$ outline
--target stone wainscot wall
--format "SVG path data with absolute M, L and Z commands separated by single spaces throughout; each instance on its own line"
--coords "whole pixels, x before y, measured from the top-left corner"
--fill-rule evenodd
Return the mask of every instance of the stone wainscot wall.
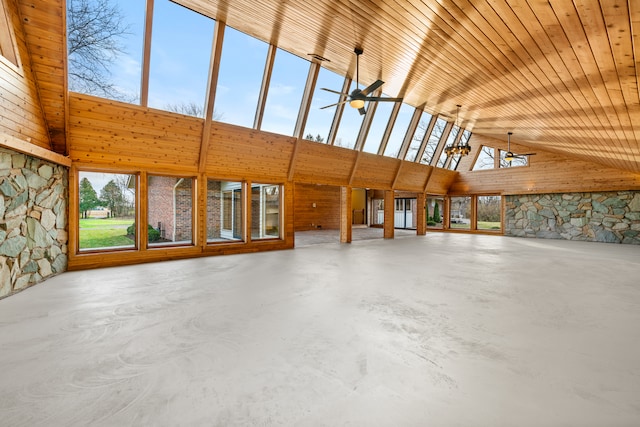
M 529 237 L 634 244 L 640 244 L 640 191 L 619 191 L 617 192 L 582 193 L 506 196 L 505 235 L 521 237 Z
M 67 269 L 67 202 L 68 172 L 65 167 L 26 155 L 0 148 L 0 298 L 14 293 Z

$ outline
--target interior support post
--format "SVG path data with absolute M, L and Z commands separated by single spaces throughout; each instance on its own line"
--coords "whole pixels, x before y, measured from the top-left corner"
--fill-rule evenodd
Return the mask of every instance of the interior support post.
M 417 223 L 416 228 L 417 235 L 426 235 L 426 197 L 425 193 L 417 193 L 417 206 L 416 219 Z
M 394 215 L 395 201 L 394 194 L 395 194 L 393 190 L 384 190 L 384 226 L 383 237 L 386 239 L 394 239 L 394 226 L 395 228 L 394 219 L 395 221 Z
M 348 186 L 344 187 L 341 187 L 340 196 L 340 243 L 352 243 L 352 224 L 353 220 L 352 203 L 352 187 Z

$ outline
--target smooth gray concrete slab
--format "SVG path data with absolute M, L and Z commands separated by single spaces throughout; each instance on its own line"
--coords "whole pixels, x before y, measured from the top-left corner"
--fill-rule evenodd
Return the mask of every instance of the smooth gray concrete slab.
M 215 257 L 66 273 L 0 302 L 0 426 L 209 426 L 214 425 L 397 426 L 640 426 L 640 247 L 607 244 L 534 240 L 478 235 L 435 233 L 393 240 L 364 240 L 347 245 L 323 244 L 287 251 Z

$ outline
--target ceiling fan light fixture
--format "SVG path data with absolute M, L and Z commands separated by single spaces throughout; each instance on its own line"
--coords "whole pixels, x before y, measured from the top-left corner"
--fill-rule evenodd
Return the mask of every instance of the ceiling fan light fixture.
M 507 152 L 504 158 L 505 161 L 510 162 L 514 160 L 515 158 L 514 154 L 513 153 L 509 151 L 510 152 Z
M 365 104 L 365 101 L 361 99 L 352 99 L 349 103 L 352 108 L 358 109 L 363 108 Z

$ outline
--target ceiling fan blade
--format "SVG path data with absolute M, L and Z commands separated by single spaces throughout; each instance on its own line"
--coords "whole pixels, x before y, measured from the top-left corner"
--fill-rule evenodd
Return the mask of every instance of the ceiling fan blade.
M 365 115 L 366 113 L 366 111 L 364 107 L 360 108 L 358 110 L 360 114 L 361 115 Z
M 344 100 L 337 103 L 332 104 L 322 107 L 320 107 L 320 109 L 324 109 L 332 107 L 343 104 L 347 102 L 348 102 L 348 100 Z
M 398 98 L 378 97 L 367 97 L 366 99 L 369 101 L 377 101 L 396 102 L 402 102 L 403 100 L 403 98 Z
M 384 84 L 384 81 L 380 80 L 377 80 L 369 86 L 362 90 L 361 93 L 365 95 L 367 95 L 372 92 L 374 91 L 382 85 Z
M 348 96 L 349 94 L 341 92 L 326 88 L 321 88 L 321 90 L 324 90 L 333 93 L 341 95 Z

